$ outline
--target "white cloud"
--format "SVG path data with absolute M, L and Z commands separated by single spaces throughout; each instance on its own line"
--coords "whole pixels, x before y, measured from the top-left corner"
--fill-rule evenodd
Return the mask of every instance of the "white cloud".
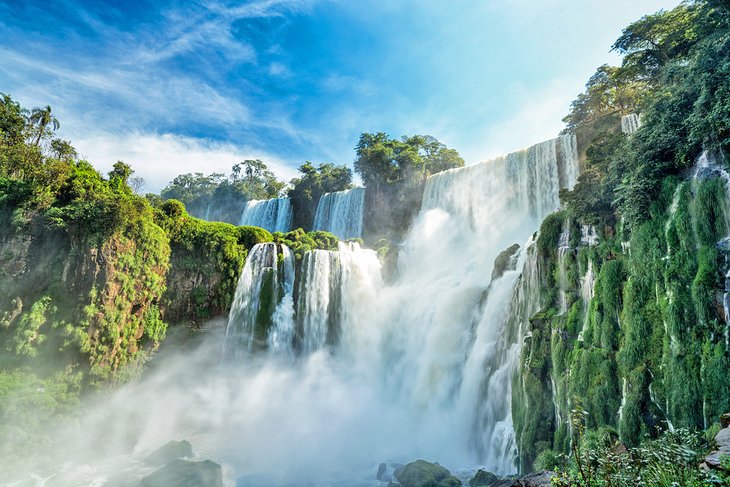
M 145 192 L 158 192 L 178 174 L 200 172 L 207 174 L 214 172 L 229 173 L 232 165 L 247 159 L 262 159 L 280 180 L 288 181 L 297 175 L 297 171 L 282 160 L 263 152 L 231 144 L 170 134 L 159 134 L 131 132 L 121 135 L 106 133 L 99 133 L 87 136 L 80 135 L 73 137 L 73 144 L 81 155 L 101 171 L 106 173 L 118 159 L 132 165 L 136 175 L 144 178 L 146 183 Z

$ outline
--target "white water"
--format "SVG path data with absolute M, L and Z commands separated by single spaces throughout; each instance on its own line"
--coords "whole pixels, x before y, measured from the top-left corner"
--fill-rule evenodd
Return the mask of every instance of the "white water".
M 319 230 L 331 232 L 342 240 L 353 238 L 360 238 L 362 234 L 363 215 L 365 192 L 365 188 L 354 188 L 349 190 L 323 194 L 318 203 L 313 226 L 314 230 Z
M 292 209 L 290 200 L 287 198 L 275 198 L 266 200 L 251 200 L 247 202 L 243 210 L 240 220 L 240 225 L 255 226 L 263 228 L 271 232 L 287 232 L 291 230 L 292 216 Z
M 588 246 L 594 246 L 598 244 L 599 239 L 594 226 L 592 225 L 581 225 L 581 243 Z
M 584 320 L 582 328 L 577 338 L 578 341 L 583 341 L 585 332 L 589 323 L 590 315 L 589 307 L 594 296 L 595 284 L 595 277 L 593 269 L 592 259 L 589 258 L 587 266 L 586 273 L 582 276 L 580 290 L 583 303 L 584 316 Z
M 622 116 L 621 123 L 622 132 L 626 134 L 632 134 L 638 130 L 641 126 L 641 119 L 639 115 L 635 113 Z
M 243 357 L 251 355 L 254 351 L 265 348 L 268 342 L 277 348 L 283 346 L 291 328 L 291 313 L 286 308 L 291 299 L 294 278 L 293 255 L 286 246 L 272 243 L 256 244 L 250 251 L 238 282 L 231 309 L 225 335 L 223 356 L 225 360 L 239 360 Z M 273 322 L 269 329 L 267 320 L 266 329 L 260 329 L 262 316 L 272 314 L 267 311 L 267 302 L 262 300 L 262 294 L 264 298 L 269 294 L 273 298 Z M 280 263 L 279 255 L 283 256 Z M 283 298 L 278 297 L 283 294 Z
M 559 295 L 559 314 L 564 314 L 568 309 L 568 304 L 567 291 L 570 285 L 567 279 L 567 274 L 566 261 L 568 253 L 571 251 L 570 244 L 570 222 L 567 218 L 563 223 L 563 227 L 559 238 L 558 247 Z

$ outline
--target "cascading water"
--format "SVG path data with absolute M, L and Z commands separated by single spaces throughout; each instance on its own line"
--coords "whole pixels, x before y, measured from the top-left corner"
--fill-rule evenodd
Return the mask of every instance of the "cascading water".
M 548 141 L 492 161 L 434 175 L 427 181 L 421 211 L 401 251 L 399 276 L 395 284 L 381 294 L 381 326 L 385 337 L 384 364 L 389 388 L 403 406 L 422 416 L 425 424 L 451 425 L 448 432 L 433 435 L 427 451 L 434 457 L 460 460 L 470 457 L 494 471 L 509 472 L 514 470 L 513 459 L 506 453 L 514 449 L 509 390 L 519 353 L 519 334 L 509 329 L 512 301 L 525 297 L 515 290 L 516 274 L 506 273 L 490 285 L 490 271 L 495 258 L 501 250 L 516 242 L 522 242 L 537 229 L 543 218 L 559 206 L 558 192 L 561 187 L 561 174 L 578 174 L 578 156 L 573 136 Z
M 570 243 L 570 222 L 566 219 L 563 223 L 563 227 L 559 237 L 558 248 L 559 294 L 559 302 L 560 308 L 559 313 L 564 314 L 568 308 L 568 303 L 567 290 L 569 285 L 568 280 L 566 262 L 568 254 L 571 250 Z
M 291 230 L 292 214 L 291 201 L 287 198 L 276 198 L 265 200 L 251 200 L 247 202 L 243 210 L 240 220 L 240 225 L 255 226 L 263 228 L 272 232 L 287 232 Z
M 622 132 L 626 134 L 632 134 L 638 130 L 641 126 L 641 119 L 639 115 L 635 113 L 633 113 L 626 115 L 622 116 L 621 120 L 621 124 Z
M 225 360 L 237 360 L 258 350 L 265 349 L 268 343 L 273 343 L 275 347 L 285 346 L 287 330 L 292 328 L 289 313 L 284 309 L 291 300 L 294 278 L 293 255 L 286 246 L 273 243 L 256 244 L 251 250 L 239 279 L 232 304 L 225 336 L 223 356 Z
M 323 194 L 318 203 L 313 226 L 315 230 L 329 231 L 342 240 L 353 238 L 360 238 L 362 233 L 365 188 L 354 188 L 349 190 Z
M 589 322 L 590 317 L 589 308 L 595 292 L 595 277 L 593 269 L 592 259 L 589 257 L 586 271 L 584 275 L 582 276 L 580 289 L 584 313 L 584 320 L 582 328 L 577 338 L 578 341 L 582 341 Z
M 320 479 L 324 475 L 336 477 L 339 468 L 348 472 L 384 461 L 409 461 L 417 457 L 435 459 L 455 469 L 480 464 L 497 473 L 514 473 L 516 444 L 511 412 L 511 388 L 529 318 L 541 308 L 539 265 L 532 236 L 543 218 L 559 206 L 558 192 L 578 174 L 578 157 L 573 136 L 551 140 L 489 162 L 436 174 L 427 180 L 421 210 L 399 254 L 399 271 L 392 284 L 383 285 L 377 254 L 354 243 L 340 243 L 338 251 L 311 250 L 302 255 L 296 286 L 292 281 L 294 259 L 284 246 L 264 243 L 251 250 L 239 282 L 225 337 L 224 355 L 245 367 L 235 374 L 246 378 L 236 396 L 262 398 L 249 404 L 229 428 L 248 440 L 242 445 L 233 438 L 239 453 L 230 461 L 243 471 L 261 474 L 268 479 L 251 485 L 274 485 L 277 474 L 287 481 L 295 474 L 278 470 L 279 464 L 293 461 L 292 455 L 276 455 L 283 434 L 291 443 L 317 445 L 296 458 L 296 478 Z M 258 349 L 263 362 L 260 368 L 245 369 L 246 357 Z M 507 247 L 511 253 L 496 269 L 495 258 Z M 517 251 L 514 243 L 529 242 Z M 331 456 L 334 466 L 322 461 Z

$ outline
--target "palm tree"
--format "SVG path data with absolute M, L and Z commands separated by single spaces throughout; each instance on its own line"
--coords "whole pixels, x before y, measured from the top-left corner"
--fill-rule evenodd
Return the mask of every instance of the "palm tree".
M 37 136 L 34 145 L 38 147 L 42 136 L 47 126 L 52 126 L 54 131 L 60 127 L 60 124 L 56 118 L 51 114 L 51 108 L 48 104 L 45 108 L 34 108 L 29 117 L 30 124 L 37 125 Z

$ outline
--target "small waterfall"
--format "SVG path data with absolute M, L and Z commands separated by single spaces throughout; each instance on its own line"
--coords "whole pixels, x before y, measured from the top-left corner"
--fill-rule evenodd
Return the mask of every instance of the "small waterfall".
M 293 255 L 286 246 L 270 243 L 256 244 L 250 251 L 238 282 L 230 313 L 224 341 L 224 360 L 236 360 L 251 354 L 255 351 L 265 349 L 268 344 L 273 342 L 283 347 L 286 339 L 282 334 L 287 328 L 291 328 L 290 316 L 285 312 L 283 303 L 290 299 L 294 281 L 293 262 Z M 271 338 L 271 333 L 277 336 Z
M 724 211 L 725 219 L 726 236 L 717 243 L 717 247 L 724 253 L 725 259 L 725 267 L 724 271 L 725 276 L 723 294 L 722 298 L 726 328 L 725 334 L 726 348 L 730 350 L 730 174 L 726 169 L 723 161 L 719 161 L 712 155 L 705 150 L 697 160 L 693 180 L 697 180 L 715 175 L 721 177 L 725 184 L 726 199 Z M 676 209 L 674 201 L 672 205 Z
M 563 227 L 559 238 L 558 247 L 559 297 L 559 314 L 564 314 L 568 308 L 568 301 L 567 292 L 569 285 L 567 277 L 567 270 L 566 261 L 568 253 L 571 251 L 570 244 L 570 221 L 566 218 L 563 223 Z
M 282 288 L 283 296 L 274 311 L 272 318 L 272 325 L 268 333 L 267 342 L 269 349 L 274 353 L 280 355 L 284 354 L 292 356 L 294 352 L 293 346 L 295 335 L 294 294 L 295 268 L 294 257 L 288 246 L 282 245 L 281 247 L 283 259 L 283 275 Z
M 292 214 L 291 201 L 287 198 L 276 198 L 265 200 L 251 200 L 246 203 L 240 219 L 240 225 L 245 226 L 255 226 L 266 229 L 271 232 L 287 232 L 291 230 Z
M 354 188 L 349 190 L 325 194 L 320 197 L 314 220 L 313 229 L 331 232 L 340 239 L 360 238 L 362 233 L 365 188 Z
M 599 239 L 595 227 L 592 225 L 581 225 L 581 244 L 589 246 L 596 246 Z
M 581 296 L 583 304 L 584 318 L 582 329 L 577 338 L 578 341 L 583 341 L 585 332 L 589 322 L 590 316 L 590 304 L 594 296 L 595 284 L 595 279 L 592 261 L 589 257 L 586 271 L 584 275 L 581 279 L 581 287 L 580 285 Z
M 639 115 L 635 113 L 633 113 L 626 115 L 622 116 L 621 121 L 621 128 L 623 133 L 628 134 L 632 134 L 636 132 L 641 126 L 641 119 Z

